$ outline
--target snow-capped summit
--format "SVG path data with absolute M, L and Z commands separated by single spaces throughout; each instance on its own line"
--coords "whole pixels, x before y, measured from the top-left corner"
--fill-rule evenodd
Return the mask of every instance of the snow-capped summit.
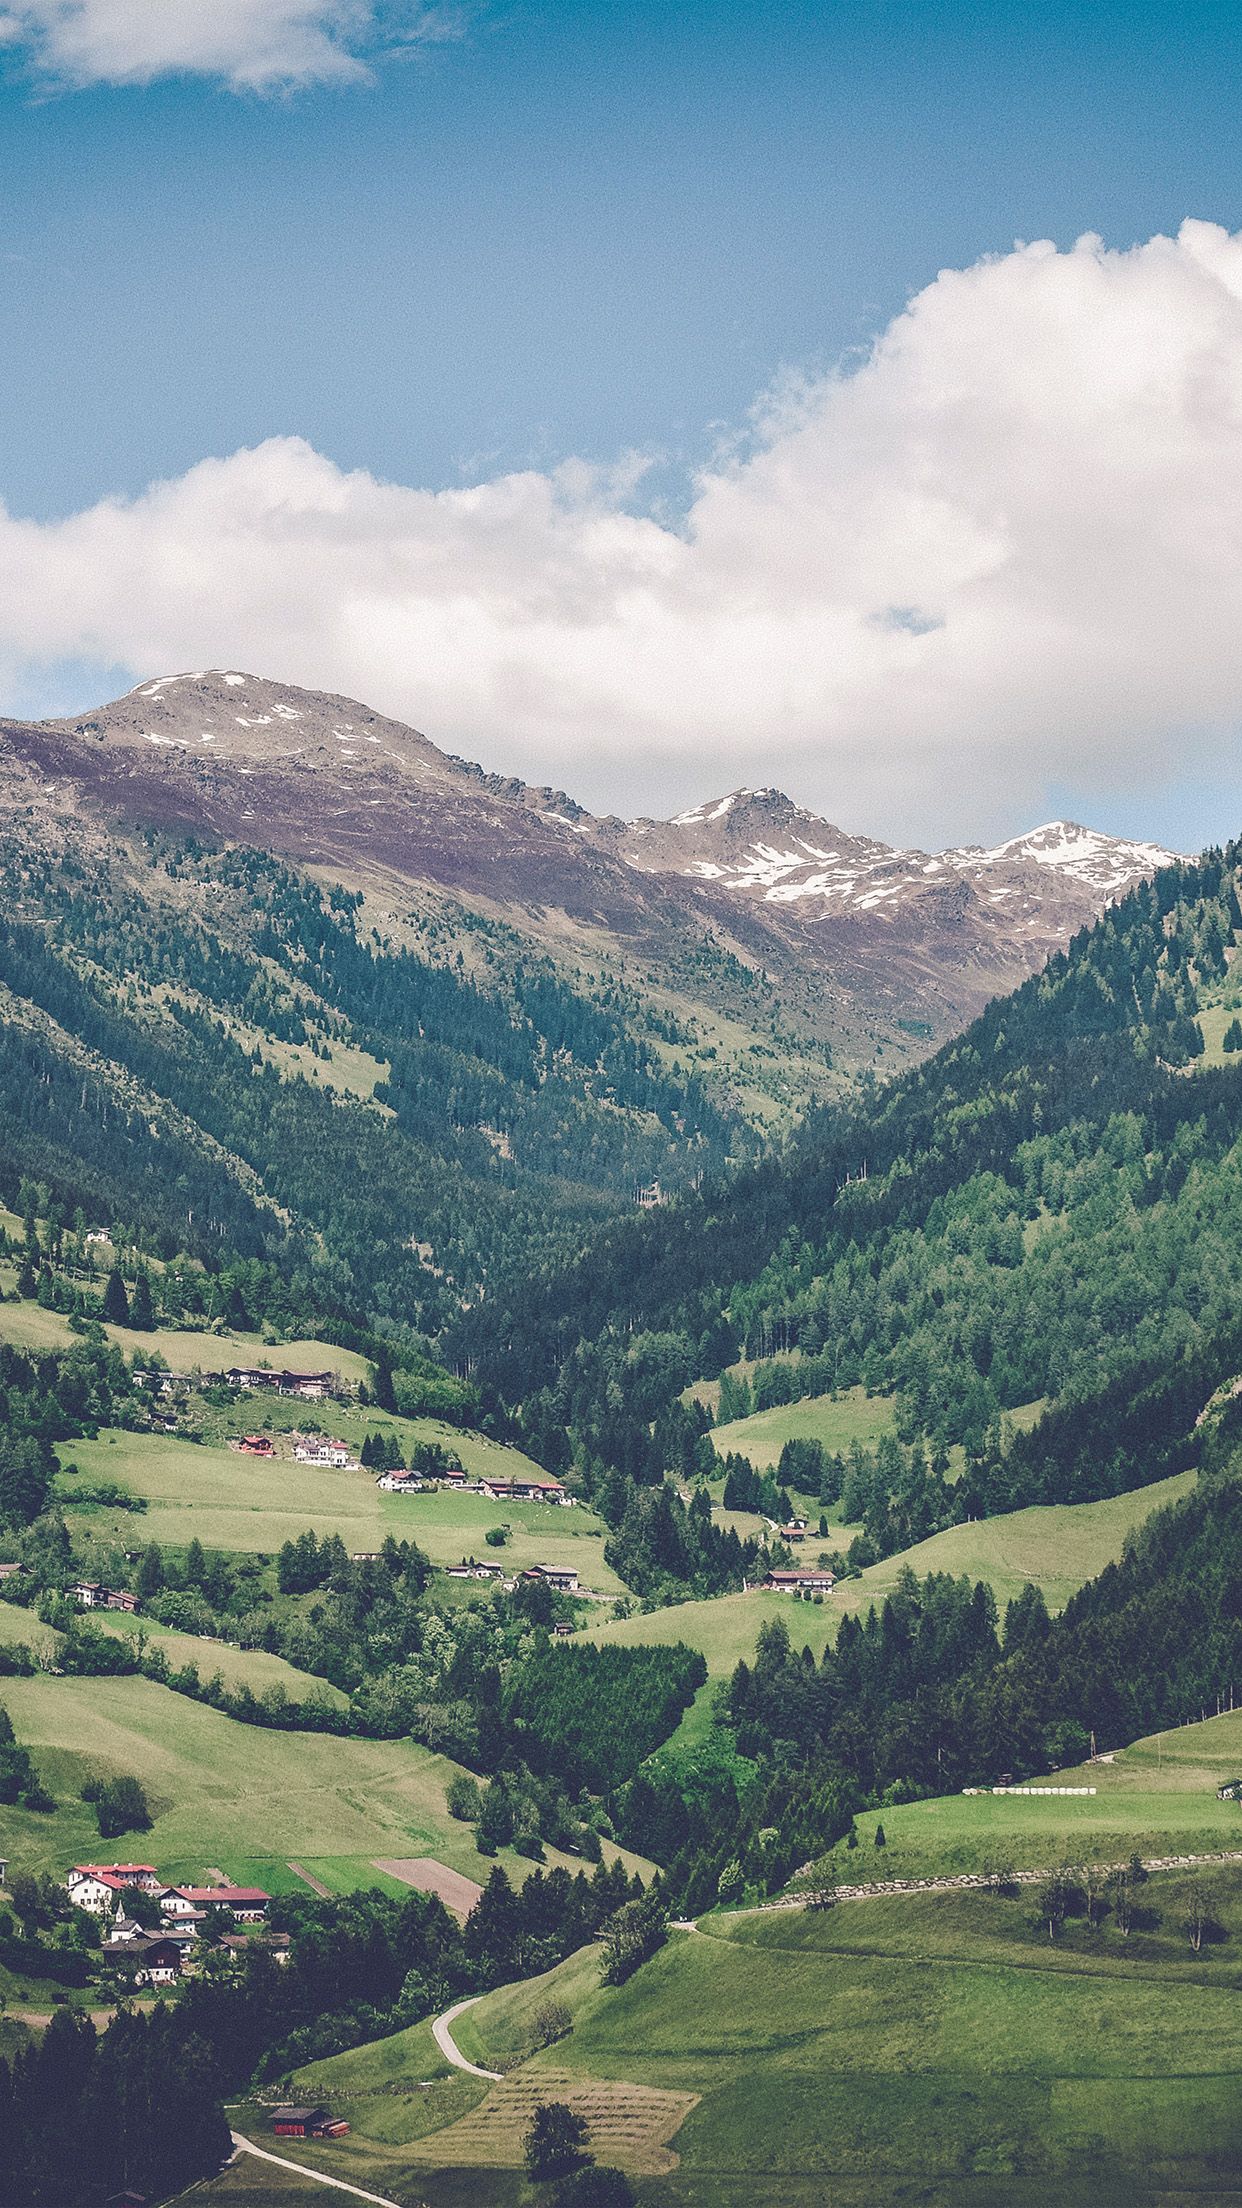
M 966 883 L 986 908 L 1005 906 L 1007 926 L 1038 939 L 1060 937 L 1093 916 L 1133 883 L 1175 857 L 1155 844 L 1115 838 L 1072 822 L 1052 822 L 989 849 L 973 845 L 931 854 L 851 835 L 796 804 L 781 791 L 742 789 L 661 822 L 642 819 L 631 824 L 617 847 L 629 864 L 645 872 L 673 872 L 764 903 L 791 908 L 801 918 L 873 914 L 893 921 L 932 894 Z
M 970 846 L 946 855 L 964 868 L 1005 865 L 1026 861 L 1056 870 L 1112 896 L 1134 880 L 1174 860 L 1177 855 L 1153 843 L 1112 837 L 1070 821 L 1058 820 L 1015 837 L 990 850 Z
M 929 853 L 850 833 L 771 786 L 735 788 L 665 820 L 598 818 L 561 789 L 538 789 L 445 753 L 425 736 L 359 702 L 227 667 L 156 675 L 84 715 L 40 724 L 0 721 L 0 810 L 44 820 L 51 849 L 67 812 L 255 846 L 372 889 L 384 914 L 400 917 L 426 893 L 438 909 L 476 906 L 561 959 L 568 941 L 622 970 L 663 977 L 675 996 L 709 973 L 713 1004 L 728 1011 L 743 967 L 770 984 L 832 1048 L 836 1063 L 874 1062 L 877 1048 L 907 1058 L 954 1031 L 992 996 L 1018 982 L 1130 886 L 1173 856 L 1153 843 L 1114 838 L 1074 822 L 1054 821 L 999 843 Z

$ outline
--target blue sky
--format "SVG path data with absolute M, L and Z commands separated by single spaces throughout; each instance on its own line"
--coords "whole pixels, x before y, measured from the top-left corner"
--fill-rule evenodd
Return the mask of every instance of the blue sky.
M 965 270 L 1024 239 L 1069 246 L 1086 230 L 1120 253 L 1193 217 L 1242 229 L 1242 9 L 1226 7 L 905 6 L 512 4 L 463 13 L 456 35 L 385 54 L 383 40 L 409 18 L 391 7 L 373 38 L 355 24 L 368 77 L 265 94 L 231 85 L 219 66 L 128 83 L 69 81 L 38 34 L 63 0 L 18 0 L 0 101 L 0 272 L 8 402 L 0 412 L 0 495 L 12 516 L 49 524 L 273 438 L 300 438 L 332 467 L 431 493 L 582 458 L 607 467 L 636 450 L 649 462 L 641 480 L 612 495 L 626 513 L 652 512 L 675 533 L 695 495 L 693 473 L 732 439 L 745 452 L 752 407 L 782 374 L 821 376 L 855 360 L 941 268 Z M 1220 813 L 1233 783 L 1199 759 L 1190 775 L 1126 770 L 1119 731 L 1083 777 L 1028 761 L 1008 811 L 1004 777 L 981 800 L 946 799 L 935 767 L 939 828 L 984 833 L 1020 826 L 1042 790 L 1111 824 L 1189 841 L 1239 825 Z M 83 618 L 25 650 L 19 634 L 0 645 L 1 704 L 25 711 L 86 701 L 107 670 L 147 674 L 125 623 Z M 508 730 L 496 700 L 474 702 L 464 733 L 492 763 L 552 773 L 566 748 L 589 797 L 610 798 L 617 776 L 584 727 L 568 746 L 563 707 Z M 769 775 L 824 804 L 838 784 L 881 829 L 883 783 L 839 774 L 843 743 L 808 789 L 806 734 Z M 717 778 L 701 744 L 679 751 L 648 721 L 637 750 L 675 798 Z M 900 753 L 892 827 L 917 808 L 916 733 Z M 299 677 L 291 641 L 273 672 Z M 1224 726 L 1217 697 L 1205 706 L 1216 743 Z M 379 702 L 392 701 L 392 677 L 377 666 Z

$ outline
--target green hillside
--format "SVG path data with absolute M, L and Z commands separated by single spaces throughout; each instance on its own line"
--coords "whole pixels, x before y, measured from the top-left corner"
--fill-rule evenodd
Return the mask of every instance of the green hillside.
M 1039 1507 L 954 1527 L 839 1584 L 820 1606 L 759 1590 L 684 1603 L 582 1629 L 595 1641 L 625 1645 L 682 1641 L 702 1652 L 713 1676 L 727 1676 L 738 1661 L 752 1657 L 757 1635 L 765 1620 L 782 1619 L 797 1646 L 809 1645 L 817 1655 L 834 1639 L 842 1616 L 862 1614 L 894 1589 L 902 1572 L 942 1572 L 987 1582 L 1002 1608 L 1029 1582 L 1041 1587 L 1051 1611 L 1062 1609 L 1072 1593 L 1121 1554 L 1127 1535 L 1154 1511 L 1180 1499 L 1194 1488 L 1193 1474 L 1182 1475 L 1099 1503 Z M 813 1539 L 808 1545 L 812 1559 L 819 1544 Z
M 142 1639 L 162 1650 L 172 1668 L 195 1665 L 206 1678 L 218 1673 L 228 1686 L 247 1687 L 257 1696 L 270 1687 L 282 1688 L 294 1702 L 312 1695 L 337 1707 L 346 1707 L 347 1697 L 330 1684 L 261 1649 L 248 1649 L 168 1628 L 149 1617 L 102 1612 L 91 1623 L 117 1637 L 132 1640 Z M 0 1600 L 0 1645 L 26 1644 L 41 1652 L 54 1650 L 63 1637 L 40 1621 L 36 1614 Z
M 1217 1799 L 1217 1788 L 1242 1775 L 1242 1714 L 1241 1710 L 1175 1728 L 1116 1749 L 1105 1762 L 1091 1762 L 1036 1778 L 1031 1783 L 1093 1788 L 1092 1796 L 1074 1798 L 983 1794 L 940 1797 L 865 1812 L 858 1818 L 860 1849 L 834 1851 L 842 1879 L 926 1877 L 977 1871 L 1004 1859 L 1018 1868 L 1051 1868 L 1062 1862 L 1123 1861 L 1135 1850 L 1145 1857 L 1242 1851 L 1242 1803 Z M 876 1824 L 882 1821 L 887 1843 L 882 1852 L 872 1846 Z
M 574 1267 L 465 1313 L 449 1339 L 521 1407 L 530 1434 L 541 1436 L 560 1405 L 613 1524 L 630 1508 L 634 1537 L 621 1568 L 645 1596 L 736 1585 L 745 1565 L 686 1510 L 670 1538 L 642 1541 L 641 1506 L 618 1483 L 674 1471 L 687 1487 L 713 1471 L 703 1451 L 740 1450 L 769 1467 L 787 1444 L 821 1451 L 822 1498 L 845 1494 L 844 1518 L 863 1527 L 863 1562 L 894 1554 L 955 1523 L 1028 1505 L 1100 1501 L 1190 1467 L 1202 1452 L 1197 1417 L 1215 1390 L 1241 1370 L 1242 1076 L 1236 1056 L 1204 1066 L 1197 1012 L 1231 982 L 1239 947 L 1238 851 L 1232 847 L 1136 888 L 1035 978 L 924 1065 L 869 1098 L 818 1111 L 789 1150 L 656 1214 L 614 1225 Z M 867 1462 L 841 1470 L 822 1460 L 859 1446 Z M 719 1375 L 719 1400 L 707 1408 L 703 1383 Z M 1047 1410 L 1032 1433 L 1022 1431 L 1032 1404 Z M 711 1420 L 742 1401 L 753 1416 Z
M 787 1440 L 816 1440 L 829 1451 L 844 1452 L 856 1441 L 869 1446 L 894 1429 L 892 1399 L 867 1396 L 861 1387 L 847 1391 L 842 1397 L 812 1396 L 765 1409 L 711 1428 L 712 1445 L 722 1457 L 733 1450 L 747 1457 L 758 1470 L 773 1469 Z
M 1105 2204 L 1242 2199 L 1242 2025 L 1242 1871 L 1154 1877 L 1145 1892 L 1159 1923 L 1126 1939 L 1072 1920 L 1054 1945 L 1032 1920 L 1031 1902 L 970 1895 L 902 1897 L 844 1905 L 826 1915 L 786 1913 L 716 1922 L 697 1934 L 672 1934 L 668 1946 L 620 1991 L 601 1988 L 593 1949 L 574 1956 L 543 1980 L 490 1993 L 454 2026 L 462 2052 L 509 2075 L 488 2093 L 475 2079 L 449 2081 L 421 2029 L 302 2071 L 298 2088 L 327 2095 L 352 2124 L 348 2153 L 308 2148 L 299 2157 L 361 2183 L 448 2203 L 469 2167 L 479 2208 L 510 2201 L 523 2112 L 540 2093 L 596 2111 L 596 2152 L 635 2171 L 644 2208 L 762 2203 L 777 2208 L 832 2201 L 1031 2208 L 1038 2198 Z M 1207 1898 L 1227 1937 L 1195 1957 L 1179 1928 L 1193 1891 Z M 561 2000 L 573 2016 L 569 2037 L 531 2053 L 535 1998 Z M 662 2150 L 658 2125 L 682 2094 L 684 2115 Z M 453 2096 L 433 2130 L 423 2121 L 433 2094 Z M 1177 2044 L 1176 2077 L 1169 2077 L 1169 2040 Z
M 218 1372 L 232 1366 L 265 1364 L 271 1368 L 298 1371 L 335 1371 L 346 1384 L 354 1385 L 365 1379 L 369 1361 L 359 1353 L 318 1338 L 294 1338 L 273 1344 L 254 1331 L 244 1332 L 223 1326 L 217 1329 L 162 1327 L 154 1331 L 108 1324 L 103 1328 L 108 1338 L 128 1356 L 142 1362 L 155 1355 L 175 1373 Z M 0 1340 L 39 1350 L 69 1348 L 74 1338 L 65 1315 L 30 1302 L 0 1301 Z M 17 1269 L 9 1265 L 5 1285 L 12 1289 Z
M 349 1551 L 377 1550 L 386 1535 L 413 1540 L 438 1564 L 486 1551 L 483 1535 L 501 1522 L 512 1526 L 510 1541 L 499 1554 L 509 1570 L 538 1562 L 571 1565 L 579 1571 L 583 1585 L 607 1593 L 622 1592 L 622 1583 L 603 1559 L 604 1527 L 588 1508 L 564 1509 L 437 1490 L 406 1497 L 381 1491 L 371 1472 L 321 1469 L 293 1462 L 292 1449 L 273 1461 L 165 1438 L 120 1433 L 65 1445 L 61 1454 L 79 1467 L 77 1478 L 61 1476 L 56 1495 L 71 1527 L 95 1534 L 112 1533 L 132 1540 L 136 1523 L 143 1539 L 181 1547 L 196 1537 L 208 1547 L 271 1554 L 309 1528 L 321 1536 L 337 1532 Z M 469 1471 L 505 1478 L 533 1470 L 529 1458 L 481 1438 L 448 1433 L 433 1422 L 406 1422 L 415 1439 L 450 1441 Z M 97 1505 L 74 1509 L 75 1486 L 107 1479 L 148 1504 L 139 1522 Z M 351 1440 L 359 1421 L 329 1410 L 323 1416 L 331 1431 Z
M 411 1349 L 454 1309 L 460 1290 L 500 1268 L 565 1257 L 589 1228 L 628 1203 L 635 1180 L 675 1185 L 753 1145 L 754 1134 L 706 1053 L 697 1064 L 693 985 L 680 1012 L 656 1012 L 632 986 L 567 954 L 562 961 L 481 914 L 460 912 L 460 930 L 413 898 L 400 918 L 368 909 L 362 890 L 318 883 L 261 852 L 209 846 L 200 836 L 98 829 L 83 812 L 60 821 L 54 847 L 21 807 L 10 817 L 2 869 L 8 917 L 0 941 L 6 1077 L 0 1084 L 0 1194 L 23 1217 L 22 1177 L 43 1186 L 58 1218 L 112 1229 L 118 1246 L 174 1266 L 157 1299 L 172 1317 L 225 1316 L 244 1334 L 257 1318 L 292 1336 L 315 1331 L 296 1322 L 325 1313 L 358 1331 L 380 1317 Z M 213 1289 L 237 1262 L 273 1268 L 263 1292 L 241 1314 Z M 182 1259 L 206 1270 L 189 1281 Z
M 290 1858 L 335 1887 L 379 1883 L 372 1859 L 435 1858 L 483 1884 L 491 1866 L 474 1848 L 470 1828 L 448 1815 L 444 1794 L 458 1767 L 407 1740 L 372 1742 L 244 1725 L 143 1678 L 85 1679 L 41 1677 L 5 1680 L 2 1698 L 17 1731 L 61 1805 L 52 1817 L 0 1806 L 0 1851 L 21 1867 L 63 1869 L 76 1860 L 95 1860 L 101 1846 L 93 1815 L 76 1796 L 89 1775 L 137 1775 L 148 1795 L 155 1821 L 141 1843 L 144 1855 L 171 1874 L 198 1877 L 208 1866 L 288 1887 Z M 519 1877 L 530 1867 L 506 1850 L 506 1868 Z M 568 1860 L 549 1850 L 551 1863 Z

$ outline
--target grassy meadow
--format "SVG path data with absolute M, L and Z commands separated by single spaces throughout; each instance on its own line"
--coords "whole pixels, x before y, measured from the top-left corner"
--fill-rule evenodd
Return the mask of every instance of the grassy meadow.
M 581 1504 L 571 1510 L 433 1490 L 409 1498 L 379 1490 L 372 1472 L 322 1469 L 293 1462 L 291 1441 L 274 1461 L 247 1457 L 226 1446 L 207 1446 L 170 1437 L 104 1432 L 97 1439 L 61 1445 L 61 1461 L 77 1464 L 82 1485 L 111 1480 L 148 1504 L 141 1516 L 98 1505 L 74 1506 L 75 1476 L 61 1473 L 57 1497 L 72 1530 L 123 1538 L 129 1547 L 151 1540 L 178 1548 L 196 1536 L 207 1548 L 271 1554 L 304 1531 L 339 1533 L 349 1551 L 377 1550 L 387 1534 L 414 1539 L 437 1564 L 446 1565 L 471 1552 L 503 1560 L 511 1570 L 539 1562 L 574 1566 L 584 1586 L 616 1595 L 623 1585 L 603 1559 L 603 1522 Z M 531 1468 L 522 1454 L 477 1436 L 457 1434 L 436 1421 L 382 1421 L 378 1424 L 405 1425 L 413 1438 L 450 1441 L 471 1473 L 510 1477 Z M 328 1408 L 325 1422 L 330 1432 L 356 1445 L 351 1419 Z M 485 1532 L 499 1524 L 509 1524 L 512 1536 L 502 1551 L 484 1547 Z
M 353 1386 L 367 1377 L 368 1360 L 358 1353 L 311 1337 L 273 1344 L 254 1332 L 241 1333 L 226 1328 L 141 1330 L 108 1324 L 103 1331 L 129 1356 L 145 1357 L 158 1353 L 173 1372 L 221 1371 L 232 1365 L 268 1365 L 274 1369 L 309 1371 L 333 1370 Z M 35 1302 L 0 1301 L 0 1341 L 38 1350 L 67 1348 L 77 1339 L 64 1315 L 40 1308 Z M 5 1269 L 5 1283 L 11 1288 L 17 1272 L 11 1266 Z
M 529 2197 L 519 2186 L 521 2135 L 535 2098 L 567 2099 L 589 2116 L 596 2155 L 629 2169 L 644 2208 L 899 2208 L 1032 2208 L 1051 2199 L 1078 2208 L 1167 2208 L 1204 2199 L 1237 2208 L 1242 2192 L 1242 1869 L 1153 1877 L 1144 1893 L 1159 1922 L 1128 1937 L 1071 1919 L 1053 1945 L 1035 1922 L 1030 1896 L 1001 1901 L 977 1894 L 886 1898 L 820 1913 L 779 1912 L 715 1920 L 670 1942 L 625 1988 L 600 1987 L 597 1949 L 584 1949 L 542 1979 L 485 1995 L 453 2027 L 462 2053 L 504 2073 L 501 2085 L 448 2074 L 425 2025 L 298 2072 L 293 2090 L 324 2097 L 352 2125 L 347 2142 L 296 2149 L 295 2159 L 404 2200 L 498 2208 Z M 1194 1956 L 1180 1928 L 1194 1882 L 1227 1936 Z M 569 2036 L 535 2052 L 534 2010 L 554 1997 L 573 2017 Z
M 784 1444 L 790 1440 L 817 1440 L 832 1454 L 846 1454 L 855 1442 L 868 1449 L 895 1429 L 895 1406 L 892 1397 L 870 1396 L 859 1386 L 834 1395 L 816 1396 L 754 1412 L 747 1417 L 714 1427 L 710 1439 L 720 1455 L 736 1452 L 747 1458 L 759 1471 L 776 1468 Z M 1010 1409 L 1004 1416 L 1017 1431 L 1029 1431 L 1047 1407 L 1046 1397 Z M 965 1463 L 960 1445 L 949 1451 L 950 1477 L 958 1475 Z
M 1089 1504 L 1041 1506 L 953 1527 L 842 1582 L 821 1605 L 759 1590 L 699 1601 L 586 1627 L 588 1638 L 625 1645 L 683 1642 L 702 1651 L 712 1676 L 727 1676 L 740 1659 L 752 1656 L 759 1627 L 768 1619 L 782 1617 L 796 1646 L 809 1645 L 818 1657 L 846 1612 L 862 1612 L 891 1592 L 901 1571 L 908 1566 L 920 1577 L 934 1571 L 988 1581 L 1002 1608 L 1029 1580 L 1041 1586 L 1051 1609 L 1061 1609 L 1074 1591 L 1120 1555 L 1126 1534 L 1155 1510 L 1180 1499 L 1195 1483 L 1189 1472 L 1124 1495 Z M 813 1537 L 806 1545 L 811 1560 L 820 1546 Z
M 330 1683 L 262 1650 L 248 1649 L 164 1627 L 149 1617 L 102 1611 L 91 1615 L 90 1624 L 119 1638 L 137 1640 L 141 1635 L 149 1645 L 160 1648 L 174 1669 L 192 1663 L 205 1680 L 218 1673 L 228 1687 L 248 1687 L 256 1695 L 273 1686 L 281 1687 L 292 1700 L 303 1700 L 312 1693 L 338 1707 L 345 1707 L 349 1698 Z M 40 1620 L 34 1612 L 0 1600 L 0 1645 L 21 1643 L 52 1655 L 61 1636 Z
M 88 1775 L 136 1774 L 144 1786 L 155 1821 L 140 1843 L 142 1854 L 169 1874 L 190 1879 L 212 1866 L 270 1887 L 294 1860 L 335 1891 L 367 1883 L 402 1890 L 372 1867 L 374 1860 L 431 1856 L 483 1885 L 492 1865 L 475 1850 L 470 1829 L 448 1815 L 444 1794 L 459 1766 L 406 1740 L 383 1742 L 248 1727 L 144 1678 L 7 1678 L 0 1693 L 18 1736 L 61 1805 L 52 1817 L 0 1806 L 0 1852 L 19 1867 L 62 1871 L 76 1860 L 93 1860 L 101 1847 L 93 1814 L 77 1797 Z M 511 1877 L 523 1878 L 533 1866 L 505 1849 L 501 1856 Z M 548 1849 L 547 1864 L 579 1867 L 572 1859 Z
M 836 1851 L 843 1878 L 855 1879 L 917 1877 L 980 1870 L 989 1859 L 1007 1858 L 1016 1868 L 1050 1868 L 1062 1862 L 1121 1861 L 1136 1851 L 1146 1857 L 1242 1850 L 1242 1803 L 1216 1800 L 1216 1787 L 1242 1774 L 1242 1714 L 1240 1710 L 1141 1740 L 1116 1752 L 1112 1759 L 1053 1774 L 1046 1783 L 1096 1787 L 1095 1797 L 947 1796 L 866 1813 L 857 1820 L 861 1843 L 858 1852 Z M 872 1843 L 877 1820 L 883 1823 L 887 1846 L 878 1852 Z
M 868 1396 L 860 1386 L 833 1396 L 808 1397 L 793 1403 L 773 1407 L 713 1428 L 710 1439 L 721 1456 L 734 1452 L 742 1454 L 760 1471 L 775 1468 L 786 1440 L 819 1440 L 830 1453 L 846 1452 L 855 1441 L 868 1448 L 894 1429 L 894 1404 L 891 1397 Z

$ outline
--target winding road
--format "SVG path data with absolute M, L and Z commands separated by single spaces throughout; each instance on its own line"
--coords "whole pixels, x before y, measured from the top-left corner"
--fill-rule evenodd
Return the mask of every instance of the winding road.
M 431 2029 L 437 2046 L 448 2062 L 461 2071 L 494 2082 L 499 2082 L 503 2074 L 472 2063 L 460 2053 L 451 2035 L 451 2023 L 463 2012 L 480 1999 L 480 1994 L 457 2001 L 432 2021 Z
M 339 2190 L 373 2204 L 378 2208 L 400 2208 L 400 2204 L 390 2198 L 373 2193 L 342 2179 L 324 2173 L 261 2148 L 243 2135 L 233 2131 L 231 2135 L 235 2153 L 243 2152 L 286 2170 L 296 2173 L 312 2182 Z

